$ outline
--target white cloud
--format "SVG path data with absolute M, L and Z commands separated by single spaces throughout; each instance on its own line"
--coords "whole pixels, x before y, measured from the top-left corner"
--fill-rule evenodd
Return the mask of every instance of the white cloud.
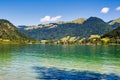
M 46 22 L 50 21 L 50 16 L 46 16 L 39 21 L 41 22 Z
M 120 11 L 120 6 L 119 6 L 115 9 L 118 11 Z
M 52 16 L 51 21 L 56 21 L 62 17 L 63 16 L 55 16 L 57 17 L 53 17 Z
M 104 7 L 103 9 L 102 7 L 101 13 L 105 13 L 104 14 L 108 13 L 110 9 L 108 7 Z
M 60 19 L 62 16 L 51 17 L 49 16 L 45 16 L 44 18 L 40 19 L 40 22 L 54 22 Z

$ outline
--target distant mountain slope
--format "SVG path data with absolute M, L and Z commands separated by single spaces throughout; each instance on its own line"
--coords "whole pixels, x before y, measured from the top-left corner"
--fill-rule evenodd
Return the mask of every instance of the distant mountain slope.
M 120 23 L 120 18 L 114 20 L 112 20 L 108 22 L 111 26 L 112 25 L 116 23 Z
M 83 37 L 87 38 L 88 37 L 93 34 L 103 35 L 104 34 L 110 31 L 111 30 L 110 27 L 111 29 L 110 25 L 99 18 L 95 17 L 91 17 L 86 20 L 84 21 L 83 22 L 82 24 L 70 22 L 68 23 L 64 23 L 64 22 L 59 24 L 57 23 L 44 24 L 44 25 L 42 24 L 38 26 L 36 27 L 38 28 L 32 27 L 34 28 L 28 27 L 30 29 L 26 29 L 26 28 L 23 30 L 22 31 L 30 35 L 35 38 L 40 40 L 43 39 L 59 39 L 66 36 L 78 36 L 82 38 Z
M 113 23 L 115 24 L 111 25 L 111 28 L 114 29 L 118 28 L 120 25 L 120 23 Z
M 81 24 L 87 19 L 84 18 L 79 18 L 70 22 L 75 23 Z
M 17 27 L 16 27 L 11 23 L 7 20 L 1 19 L 0 20 L 0 39 L 4 39 L 13 40 L 27 40 L 32 38 L 29 37 L 25 34 L 18 30 Z
M 115 29 L 120 26 L 120 18 L 114 20 L 112 20 L 108 22 L 109 25 L 114 29 Z
M 107 37 L 116 39 L 120 39 L 120 27 L 119 27 L 115 29 L 102 36 L 103 37 Z
M 22 31 L 28 34 L 37 39 L 41 40 L 42 39 L 46 39 L 48 40 L 51 39 L 49 40 L 54 39 L 59 39 L 63 37 L 68 35 L 71 36 L 75 36 L 75 31 L 76 27 L 79 27 L 81 25 L 79 24 L 71 23 L 68 23 L 64 24 L 57 24 L 57 26 L 53 28 L 47 27 L 40 28 L 27 30 L 24 30 Z
M 19 29 L 23 30 L 21 29 L 29 30 L 41 28 L 46 28 L 44 27 L 49 28 L 54 28 L 61 24 L 71 24 L 69 23 L 77 24 L 81 24 L 87 19 L 83 18 L 79 18 L 71 21 L 66 22 L 62 22 L 52 23 L 44 24 L 40 24 L 37 26 L 33 25 L 35 26 L 22 26 L 24 25 L 19 26 L 18 25 Z

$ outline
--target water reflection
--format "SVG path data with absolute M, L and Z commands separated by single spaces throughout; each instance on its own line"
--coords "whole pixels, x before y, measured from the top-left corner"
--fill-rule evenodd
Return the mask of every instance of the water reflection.
M 0 45 L 0 67 L 3 65 L 5 65 L 11 61 L 12 55 L 11 56 L 12 49 L 10 45 Z

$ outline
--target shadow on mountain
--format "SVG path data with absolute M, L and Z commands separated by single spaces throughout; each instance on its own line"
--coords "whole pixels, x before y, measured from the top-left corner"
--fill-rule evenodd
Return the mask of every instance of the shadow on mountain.
M 57 68 L 52 67 L 54 68 L 39 67 L 36 66 L 34 67 L 33 68 L 38 75 L 36 78 L 37 79 L 42 80 L 40 79 L 45 80 L 52 80 L 50 79 L 55 80 L 120 80 L 120 76 L 119 76 L 115 74 L 111 74 L 107 75 L 108 74 L 103 74 L 87 71 L 83 71 L 69 70 L 70 71 L 66 70 L 68 71 L 64 70 L 61 70 Z

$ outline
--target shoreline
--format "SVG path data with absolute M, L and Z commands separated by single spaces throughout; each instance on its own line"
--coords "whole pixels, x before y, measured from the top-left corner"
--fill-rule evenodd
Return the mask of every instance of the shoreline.
M 109 46 L 115 45 L 120 46 L 120 44 L 113 43 L 103 44 L 88 44 L 90 43 L 83 44 L 75 43 L 69 44 L 71 43 L 65 44 L 61 43 L 55 44 L 57 43 L 35 43 L 37 42 L 32 43 L 28 43 L 22 42 L 23 43 L 19 42 L 0 42 L 0 46 L 2 44 L 27 44 L 31 45 L 34 44 L 32 45 L 36 44 L 40 44 L 41 46 L 41 44 L 46 45 L 50 44 L 57 45 L 76 45 L 89 46 L 99 46 L 103 45 L 106 46 L 104 45 L 108 46 L 111 45 Z

